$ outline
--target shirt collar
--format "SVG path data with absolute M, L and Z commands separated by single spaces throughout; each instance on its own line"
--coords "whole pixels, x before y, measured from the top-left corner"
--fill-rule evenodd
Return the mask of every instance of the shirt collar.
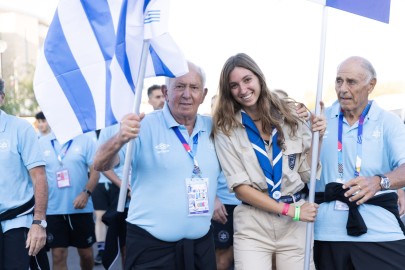
M 162 110 L 163 115 L 167 128 L 172 128 L 176 126 L 181 126 L 174 118 L 169 109 L 167 102 L 166 102 Z M 204 124 L 201 115 L 197 114 L 196 118 L 196 122 L 194 127 L 192 136 L 193 135 L 201 131 L 207 132 L 207 128 Z
M 372 103 L 369 111 L 366 118 L 370 120 L 376 120 L 378 119 L 378 115 L 381 110 L 381 109 L 375 101 L 372 102 Z M 338 118 L 338 117 L 340 113 L 340 105 L 338 101 L 337 100 L 331 105 L 331 109 L 330 113 L 329 118 Z
M 53 131 L 50 132 L 50 133 L 44 136 L 45 137 L 46 137 L 51 141 L 52 140 L 56 140 L 57 142 L 57 139 Z

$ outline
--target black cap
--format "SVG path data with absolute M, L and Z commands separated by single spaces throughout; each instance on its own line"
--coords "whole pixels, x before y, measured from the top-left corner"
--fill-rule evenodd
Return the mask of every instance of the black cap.
M 38 112 L 35 116 L 36 119 L 39 120 L 46 120 L 46 119 L 42 111 L 40 112 Z

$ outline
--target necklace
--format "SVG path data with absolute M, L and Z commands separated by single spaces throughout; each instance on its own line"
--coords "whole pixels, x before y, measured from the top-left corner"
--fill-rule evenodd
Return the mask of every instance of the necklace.
M 255 122 L 257 122 L 261 120 L 260 118 L 258 119 L 251 119 Z

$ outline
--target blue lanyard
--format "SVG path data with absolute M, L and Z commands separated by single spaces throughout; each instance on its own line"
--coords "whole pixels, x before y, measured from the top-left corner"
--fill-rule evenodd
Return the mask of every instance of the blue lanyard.
M 51 139 L 51 143 L 58 160 L 61 166 L 63 165 L 63 160 L 67 153 L 67 152 L 71 145 L 73 141 L 73 140 L 68 141 L 68 142 L 63 145 L 62 146 L 59 152 L 59 154 L 56 150 L 55 145 L 55 140 L 57 139 L 53 139 L 52 141 Z M 65 145 L 67 145 L 64 151 L 63 150 L 63 149 Z
M 360 116 L 358 125 L 357 140 L 357 147 L 356 164 L 354 174 L 355 177 L 358 177 L 360 174 L 362 159 L 362 144 L 363 126 L 365 118 L 368 113 L 372 103 L 372 101 L 370 101 L 365 108 Z M 339 115 L 338 134 L 338 170 L 340 179 L 343 179 L 343 154 L 342 156 L 343 144 L 342 138 L 343 130 L 343 110 L 341 110 Z
M 181 133 L 178 127 L 179 126 L 175 126 L 174 128 L 173 126 L 173 130 L 179 139 L 185 149 L 191 158 L 192 158 L 194 166 L 193 171 L 193 175 L 197 175 L 197 176 L 201 177 L 201 171 L 197 161 L 195 157 L 197 151 L 198 139 L 198 132 L 193 138 L 193 145 L 194 153 L 191 149 L 191 148 Z

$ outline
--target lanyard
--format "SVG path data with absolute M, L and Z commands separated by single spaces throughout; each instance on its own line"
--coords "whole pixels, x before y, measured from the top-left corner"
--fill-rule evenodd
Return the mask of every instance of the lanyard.
M 201 177 L 201 171 L 199 167 L 198 163 L 195 157 L 197 149 L 198 141 L 198 132 L 193 138 L 193 149 L 195 149 L 195 152 L 192 151 L 189 145 L 181 133 L 178 127 L 179 126 L 176 126 L 172 128 L 179 139 L 185 149 L 189 155 L 193 160 L 194 166 L 193 171 L 193 175 L 197 175 L 197 176 Z
M 61 150 L 60 148 L 59 154 L 56 150 L 55 145 L 55 139 L 51 140 L 51 143 L 58 160 L 61 166 L 63 165 L 63 162 L 62 162 L 65 156 L 73 141 L 71 140 L 66 143 L 67 144 L 62 145 Z M 67 145 L 64 151 L 63 150 L 63 149 L 65 145 Z
M 360 116 L 358 123 L 357 140 L 357 149 L 356 164 L 354 174 L 355 177 L 358 177 L 360 174 L 362 159 L 362 144 L 363 126 L 365 118 L 368 113 L 371 106 L 372 101 L 370 101 L 365 108 Z M 338 134 L 338 148 L 337 146 L 338 154 L 338 166 L 339 178 L 343 180 L 343 151 L 342 153 L 343 147 L 342 139 L 343 129 L 343 111 L 342 109 L 339 115 Z

